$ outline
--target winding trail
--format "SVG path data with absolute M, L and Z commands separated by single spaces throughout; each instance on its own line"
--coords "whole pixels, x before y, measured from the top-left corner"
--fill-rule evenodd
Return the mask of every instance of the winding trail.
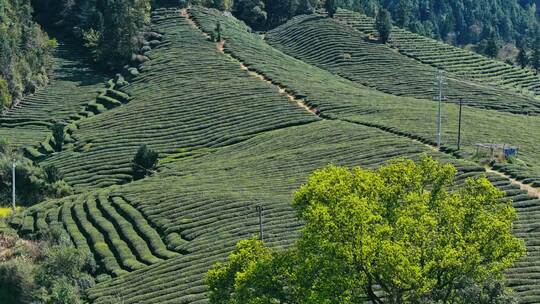
M 230 52 L 225 49 L 225 40 L 221 41 L 216 43 L 216 49 L 223 54 L 232 60 L 238 63 L 241 69 L 247 72 L 252 76 L 273 86 L 277 87 L 279 93 L 287 96 L 290 101 L 295 103 L 300 107 L 312 114 L 317 116 L 322 119 L 327 119 L 322 117 L 316 108 L 310 107 L 305 99 L 295 97 L 293 92 L 287 88 L 273 82 L 262 74 L 248 68 L 242 61 L 237 58 Z M 486 173 L 494 174 L 508 179 L 511 183 L 520 187 L 520 189 L 527 191 L 529 195 L 540 199 L 540 189 L 534 187 L 523 183 L 506 174 L 488 167 L 485 167 Z M 450 154 L 440 150 L 435 144 L 427 143 L 417 139 L 395 131 L 385 129 L 380 126 L 365 123 L 348 121 L 348 122 L 366 126 L 376 128 L 387 133 L 390 133 L 401 137 L 405 137 L 413 141 L 424 145 L 433 151 L 444 153 L 450 156 Z M 208 39 L 212 37 L 207 33 L 194 21 L 189 13 L 189 10 L 184 8 L 180 10 L 180 15 L 188 21 L 194 29 L 198 30 L 202 35 Z
M 540 198 L 540 189 L 534 187 L 530 185 L 525 184 L 515 179 L 508 175 L 490 168 L 486 168 L 486 172 L 498 175 L 507 179 L 511 181 L 511 183 L 520 186 L 521 189 L 527 191 L 529 195 L 539 198 Z
M 277 87 L 279 93 L 286 96 L 292 102 L 296 103 L 297 106 L 304 109 L 312 114 L 320 117 L 321 118 L 318 112 L 315 108 L 309 106 L 305 99 L 298 98 L 287 88 L 277 84 L 273 82 L 264 75 L 253 70 L 249 68 L 241 61 L 237 58 L 230 52 L 225 49 L 225 40 L 222 40 L 216 43 L 216 48 L 218 51 L 239 64 L 241 70 L 248 72 L 248 74 L 260 80 L 265 82 L 270 85 Z M 188 20 L 187 21 L 192 25 L 191 26 L 201 32 L 203 36 L 209 39 L 211 38 L 209 34 L 205 32 L 198 26 L 189 13 L 188 9 L 180 9 L 180 15 Z

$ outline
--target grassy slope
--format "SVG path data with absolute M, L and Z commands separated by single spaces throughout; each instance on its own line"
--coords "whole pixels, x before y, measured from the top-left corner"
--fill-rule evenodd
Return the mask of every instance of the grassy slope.
M 286 55 L 270 46 L 261 39 L 247 32 L 245 28 L 232 18 L 216 15 L 210 12 L 194 11 L 194 16 L 208 33 L 213 30 L 218 19 L 223 24 L 225 41 L 225 50 L 241 61 L 251 69 L 258 72 L 274 82 L 288 88 L 291 93 L 306 100 L 309 105 L 316 108 L 323 116 L 379 126 L 430 142 L 435 142 L 437 104 L 432 101 L 403 97 L 398 97 L 378 92 Z M 521 160 L 518 164 L 506 164 L 500 169 L 520 179 L 540 184 L 540 157 L 536 152 L 536 143 L 540 141 L 540 134 L 536 132 L 523 132 L 523 130 L 538 130 L 540 126 L 540 116 L 526 116 L 465 106 L 463 122 L 463 149 L 472 155 L 475 150 L 473 144 L 480 142 L 484 143 L 495 142 L 520 146 Z M 446 148 L 455 149 L 457 138 L 458 106 L 453 104 L 445 104 L 443 108 L 443 144 Z
M 403 55 L 380 43 L 367 40 L 365 35 L 331 19 L 316 15 L 297 17 L 285 24 L 267 33 L 266 38 L 269 44 L 294 57 L 348 79 L 383 92 L 400 96 L 406 96 L 424 99 L 430 99 L 437 94 L 434 83 L 437 70 L 433 67 Z M 540 101 L 533 98 L 509 92 L 504 88 L 488 86 L 480 82 L 466 82 L 459 79 L 461 78 L 450 73 L 444 93 L 450 102 L 457 103 L 462 97 L 467 105 L 521 114 L 534 113 L 540 113 Z
M 141 67 L 142 74 L 122 90 L 134 97 L 128 104 L 80 122 L 79 127 L 71 136 L 76 140 L 74 147 L 49 158 L 45 162 L 57 165 L 65 175 L 66 180 L 80 190 L 89 187 L 101 187 L 125 182 L 130 179 L 131 161 L 138 147 L 143 143 L 156 150 L 163 156 L 184 149 L 189 150 L 225 146 L 251 137 L 260 132 L 317 121 L 315 116 L 306 115 L 283 95 L 277 94 L 277 89 L 252 77 L 217 51 L 215 44 L 208 41 L 198 32 L 193 30 L 186 20 L 177 13 L 154 18 L 155 30 L 164 34 L 164 42 L 157 48 L 146 54 L 152 59 Z
M 476 79 L 488 83 L 506 87 L 512 90 L 535 96 L 540 95 L 540 78 L 529 70 L 518 68 L 496 60 L 490 59 L 479 54 L 456 47 L 413 33 L 403 29 L 394 27 L 391 35 L 390 44 L 401 53 L 424 63 L 429 64 L 435 67 L 439 67 L 456 74 L 471 79 Z M 370 35 L 375 36 L 377 35 L 374 29 L 374 19 L 365 15 L 344 10 L 340 10 L 334 18 Z
M 68 122 L 82 118 L 79 114 L 88 115 L 84 110 L 86 104 L 97 95 L 98 90 L 103 88 L 106 80 L 105 76 L 90 69 L 88 65 L 84 63 L 84 57 L 69 45 L 61 44 L 55 52 L 53 70 L 51 77 L 51 82 L 47 87 L 40 90 L 35 94 L 24 98 L 18 107 L 9 111 L 4 115 L 0 117 L 0 136 L 10 142 L 16 148 L 35 145 L 45 139 L 50 133 L 49 129 L 55 121 L 63 121 Z

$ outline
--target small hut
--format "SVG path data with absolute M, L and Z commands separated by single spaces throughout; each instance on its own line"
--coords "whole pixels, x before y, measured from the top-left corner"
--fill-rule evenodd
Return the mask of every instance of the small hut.
M 508 144 L 492 143 L 475 143 L 476 151 L 476 155 L 480 155 L 481 151 L 486 151 L 489 155 L 491 160 L 500 160 L 498 161 L 508 160 L 509 158 L 513 158 L 518 157 L 519 151 L 519 147 L 513 146 Z

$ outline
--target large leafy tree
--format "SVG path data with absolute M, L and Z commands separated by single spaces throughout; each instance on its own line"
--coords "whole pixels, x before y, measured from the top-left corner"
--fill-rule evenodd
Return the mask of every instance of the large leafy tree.
M 213 303 L 360 303 L 367 297 L 373 303 L 414 303 L 423 302 L 494 303 L 506 297 L 504 288 L 489 283 L 502 278 L 502 272 L 524 254 L 524 243 L 512 235 L 512 222 L 515 218 L 515 212 L 509 202 L 502 201 L 503 194 L 484 177 L 466 180 L 461 187 L 455 181 L 456 169 L 450 165 L 442 165 L 430 158 L 424 157 L 418 162 L 407 160 L 395 161 L 376 170 L 352 169 L 330 166 L 315 172 L 297 192 L 293 203 L 299 217 L 305 224 L 300 238 L 294 247 L 287 250 L 272 251 L 256 240 L 242 241 L 227 261 L 216 265 L 207 275 Z
M 248 24 L 256 28 L 263 27 L 268 17 L 268 14 L 266 10 L 265 3 L 261 0 L 236 0 L 234 4 L 234 9 L 235 15 L 239 18 L 243 20 Z

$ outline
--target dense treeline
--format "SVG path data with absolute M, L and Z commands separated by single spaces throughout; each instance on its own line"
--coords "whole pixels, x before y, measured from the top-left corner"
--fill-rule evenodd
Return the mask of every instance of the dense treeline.
M 29 0 L 0 0 L 0 110 L 4 107 L 10 107 L 20 99 L 24 94 L 33 92 L 40 86 L 44 84 L 48 81 L 47 70 L 50 66 L 50 51 L 55 44 L 54 40 L 49 40 L 48 37 L 32 19 L 32 8 Z
M 190 3 L 212 6 L 230 11 L 255 29 L 268 29 L 286 21 L 296 15 L 309 13 L 319 8 L 325 8 L 331 16 L 337 7 L 362 12 L 370 16 L 376 17 L 381 8 L 388 10 L 395 24 L 409 29 L 422 35 L 442 40 L 458 45 L 464 45 L 473 44 L 477 52 L 493 57 L 497 56 L 502 46 L 507 43 L 514 44 L 522 54 L 516 59 L 517 63 L 523 66 L 529 64 L 533 67 L 540 65 L 538 61 L 537 38 L 540 34 L 539 24 L 540 16 L 540 0 L 481 0 L 477 1 L 463 0 L 216 0 L 210 1 L 194 0 Z M 511 57 L 516 54 L 509 53 L 502 57 Z
M 76 38 L 90 50 L 95 61 L 101 63 L 105 66 L 117 66 L 126 62 L 137 47 L 137 32 L 149 21 L 150 9 L 150 0 L 88 0 L 74 1 L 52 0 L 33 0 L 32 3 L 36 12 L 35 17 L 38 22 L 47 28 Z
M 405 27 L 424 35 L 450 41 L 459 44 L 478 43 L 488 38 L 493 34 L 502 41 L 512 42 L 534 38 L 538 27 L 540 0 L 479 0 L 475 1 L 465 0 L 215 0 L 211 1 L 193 0 L 193 4 L 213 5 L 222 9 L 231 10 L 239 17 L 255 27 L 270 27 L 283 22 L 295 15 L 310 12 L 319 7 L 323 8 L 330 5 L 362 12 L 375 17 L 380 7 L 387 9 L 398 26 Z
M 332 12 L 338 7 L 359 11 L 375 16 L 382 6 L 389 11 L 395 24 L 419 33 L 460 45 L 475 44 L 477 51 L 492 56 L 496 56 L 503 42 L 515 43 L 520 51 L 515 61 L 522 66 L 540 67 L 538 48 L 540 42 L 536 38 L 539 32 L 539 0 L 482 0 L 478 1 L 460 0 L 176 0 L 81 0 L 77 1 L 61 0 L 0 0 L 0 102 L 3 107 L 9 107 L 26 93 L 32 92 L 39 86 L 47 82 L 47 69 L 50 65 L 50 51 L 54 44 L 40 28 L 37 23 L 58 34 L 65 34 L 76 39 L 91 52 L 93 60 L 111 69 L 125 64 L 142 44 L 142 38 L 139 34 L 149 20 L 151 6 L 171 5 L 175 6 L 202 5 L 230 11 L 256 30 L 265 30 L 276 26 L 299 14 L 313 13 L 318 7 Z
M 540 3 L 538 0 L 478 0 L 474 1 L 464 0 L 371 0 L 367 1 L 359 1 L 362 5 L 358 8 L 373 16 L 377 7 L 381 5 L 389 10 L 397 25 L 408 28 L 423 35 L 450 41 L 458 44 L 479 43 L 482 39 L 487 39 L 493 34 L 500 40 L 509 42 L 516 41 L 526 38 L 532 38 L 538 25 L 539 12 L 537 7 Z

